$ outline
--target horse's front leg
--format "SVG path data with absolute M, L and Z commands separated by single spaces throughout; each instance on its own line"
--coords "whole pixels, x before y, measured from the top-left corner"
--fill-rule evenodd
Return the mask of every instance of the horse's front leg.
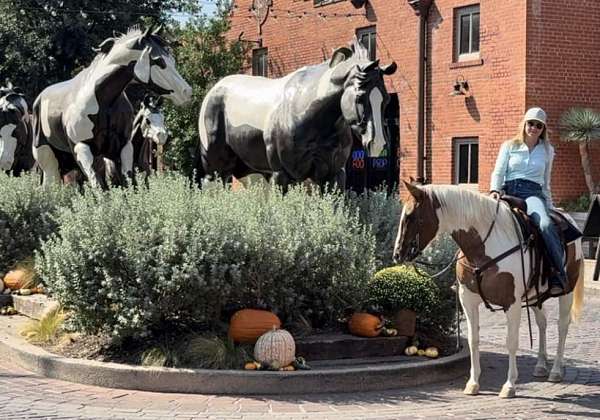
M 471 364 L 470 373 L 470 377 L 464 389 L 464 394 L 469 395 L 478 395 L 480 386 L 479 379 L 481 372 L 480 363 L 479 340 L 479 307 L 481 300 L 479 296 L 469 290 L 461 284 L 459 291 L 461 304 L 464 311 L 467 323 L 469 350 L 470 348 L 470 360 Z
M 130 180 L 134 184 L 133 161 L 133 155 L 134 149 L 131 141 L 128 141 L 121 150 L 120 154 L 121 160 L 121 171 L 124 180 L 129 183 Z
M 547 358 L 546 341 L 546 336 L 547 320 L 545 311 L 543 307 L 541 309 L 534 305 L 533 310 L 535 315 L 535 319 L 538 326 L 539 334 L 539 342 L 537 362 L 533 374 L 534 377 L 544 377 L 544 378 L 548 376 Z
M 96 188 L 100 187 L 101 183 L 97 174 L 94 168 L 94 157 L 89 146 L 85 143 L 81 142 L 78 142 L 73 149 L 78 164 L 92 186 Z
M 511 398 L 515 396 L 516 383 L 518 376 L 517 360 L 516 355 L 518 349 L 519 337 L 519 330 L 521 315 L 521 307 L 520 300 L 518 300 L 511 305 L 506 313 L 507 321 L 507 336 L 506 343 L 509 356 L 509 365 L 507 381 L 505 382 L 499 395 L 502 398 Z
M 47 188 L 49 185 L 56 184 L 61 182 L 59 163 L 54 152 L 49 145 L 43 145 L 39 147 L 33 147 L 32 150 L 34 158 L 38 164 L 43 173 L 42 180 L 42 185 Z
M 561 382 L 564 376 L 563 360 L 565 344 L 571 318 L 571 309 L 573 301 L 573 293 L 570 293 L 559 298 L 559 323 L 558 327 L 559 331 L 559 340 L 557 348 L 557 352 L 548 380 L 552 382 Z

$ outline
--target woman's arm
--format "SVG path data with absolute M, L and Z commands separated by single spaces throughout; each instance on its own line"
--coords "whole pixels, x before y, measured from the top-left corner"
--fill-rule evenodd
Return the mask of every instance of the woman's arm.
M 548 208 L 554 208 L 551 191 L 551 175 L 554 157 L 555 154 L 554 149 L 549 143 L 546 148 L 547 157 L 546 158 L 546 165 L 544 175 L 544 183 L 542 187 L 542 192 L 544 196 Z
M 503 143 L 499 151 L 495 165 L 494 169 L 491 175 L 491 181 L 490 190 L 500 192 L 504 183 L 505 178 L 508 165 L 510 145 L 509 141 Z

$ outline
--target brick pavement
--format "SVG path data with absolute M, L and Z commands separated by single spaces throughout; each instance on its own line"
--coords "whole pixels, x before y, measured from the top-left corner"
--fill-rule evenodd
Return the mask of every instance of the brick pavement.
M 449 383 L 433 384 L 417 388 L 366 393 L 281 396 L 265 397 L 243 397 L 154 393 L 102 388 L 65 382 L 41 377 L 0 361 L 0 419 L 71 419 L 75 418 L 158 419 L 192 419 L 196 418 L 257 420 L 267 418 L 290 419 L 407 419 L 452 417 L 474 419 L 497 418 L 517 419 L 528 418 L 600 418 L 600 330 L 598 321 L 600 298 L 594 297 L 587 300 L 585 314 L 580 324 L 572 327 L 567 342 L 566 356 L 568 360 L 565 381 L 559 385 L 532 378 L 535 356 L 528 348 L 528 335 L 524 313 L 521 334 L 521 349 L 518 359 L 520 376 L 517 399 L 501 400 L 496 395 L 506 377 L 507 359 L 504 349 L 504 316 L 500 313 L 491 314 L 482 312 L 482 368 L 481 395 L 474 397 L 463 396 L 462 391 L 466 377 Z M 552 356 L 556 346 L 556 302 L 549 302 L 548 348 Z

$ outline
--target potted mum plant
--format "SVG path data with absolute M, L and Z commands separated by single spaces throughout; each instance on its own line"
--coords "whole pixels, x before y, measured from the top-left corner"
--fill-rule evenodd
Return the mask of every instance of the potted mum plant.
M 424 277 L 415 271 L 412 267 L 404 266 L 395 266 L 386 268 L 377 272 L 369 282 L 367 289 L 367 305 L 380 308 L 383 314 L 394 322 L 394 327 L 398 330 L 398 334 L 411 337 L 415 335 L 417 317 L 429 318 L 434 312 L 438 306 L 439 300 L 439 294 L 438 287 L 430 277 Z

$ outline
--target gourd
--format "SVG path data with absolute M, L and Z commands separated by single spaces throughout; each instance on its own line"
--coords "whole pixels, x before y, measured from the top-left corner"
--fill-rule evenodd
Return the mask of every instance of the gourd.
M 270 330 L 274 327 L 279 328 L 281 325 L 281 321 L 276 315 L 271 312 L 263 310 L 248 309 L 244 309 L 234 313 L 230 320 L 228 335 L 234 342 L 245 343 L 255 343 L 258 338 L 266 332 Z
M 364 337 L 375 337 L 379 335 L 383 326 L 383 324 L 380 318 L 374 315 L 367 313 L 354 313 L 348 322 L 348 327 L 351 334 Z
M 255 345 L 254 350 L 254 359 L 260 363 L 265 363 L 275 367 L 285 367 L 291 364 L 295 359 L 295 342 L 293 337 L 287 330 L 274 328 L 259 337 Z
M 20 289 L 24 285 L 27 274 L 24 270 L 16 269 L 17 270 L 12 270 L 7 273 L 4 278 L 4 285 L 12 290 L 16 290 Z
M 418 350 L 419 349 L 415 346 L 408 346 L 410 347 L 406 347 L 404 353 L 405 351 L 405 355 L 409 356 L 413 356 L 413 355 L 417 354 Z
M 427 347 L 429 348 L 425 349 L 425 356 L 431 358 L 437 358 L 439 354 L 439 352 L 437 348 L 435 347 Z

